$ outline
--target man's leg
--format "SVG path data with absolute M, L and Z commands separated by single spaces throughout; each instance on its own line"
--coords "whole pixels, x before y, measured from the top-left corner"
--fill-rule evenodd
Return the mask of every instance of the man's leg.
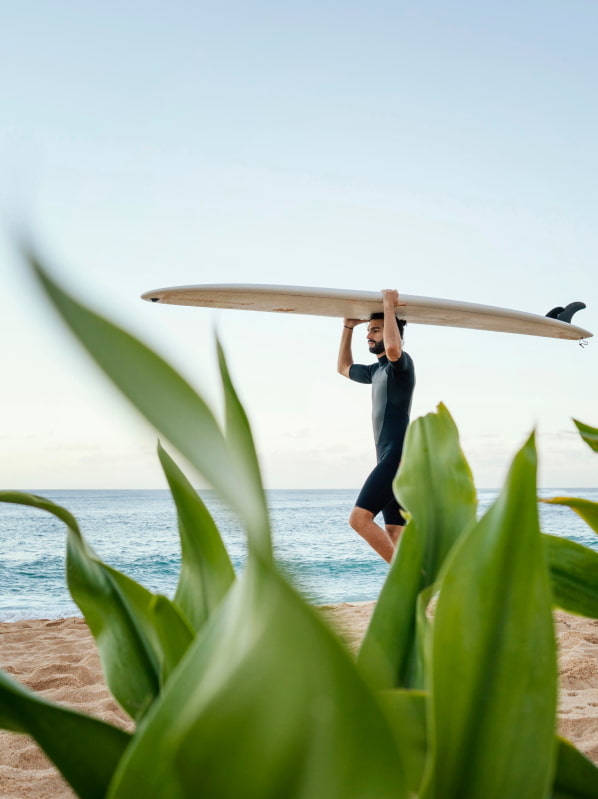
M 403 519 L 392 490 L 392 482 L 398 469 L 398 459 L 394 457 L 388 457 L 381 460 L 367 478 L 361 490 L 349 519 L 350 526 L 368 542 L 377 553 L 390 564 L 398 539 L 403 527 L 401 523 Z M 374 522 L 374 518 L 382 510 L 385 522 L 385 529 Z
M 368 542 L 377 553 L 386 561 L 390 563 L 394 554 L 395 546 L 390 534 L 384 529 L 374 522 L 374 514 L 368 510 L 355 506 L 352 511 L 349 520 L 351 527 Z M 403 528 L 398 528 L 399 532 Z
M 385 524 L 385 528 L 396 549 L 400 536 L 404 529 L 404 526 L 393 524 Z

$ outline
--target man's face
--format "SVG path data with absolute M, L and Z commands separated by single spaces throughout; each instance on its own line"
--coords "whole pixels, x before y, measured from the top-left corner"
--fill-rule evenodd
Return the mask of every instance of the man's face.
M 384 353 L 385 350 L 383 338 L 383 324 L 382 320 L 373 320 L 368 324 L 367 333 L 367 340 L 370 353 L 377 355 Z

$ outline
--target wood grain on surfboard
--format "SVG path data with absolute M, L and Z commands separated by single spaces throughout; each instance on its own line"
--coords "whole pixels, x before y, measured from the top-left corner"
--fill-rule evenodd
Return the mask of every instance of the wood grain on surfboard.
M 294 286 L 245 284 L 206 284 L 163 288 L 145 292 L 141 297 L 147 301 L 178 305 L 349 318 L 369 318 L 370 313 L 382 311 L 382 297 L 380 292 L 374 292 Z M 466 302 L 405 294 L 400 294 L 397 315 L 411 323 L 463 328 L 579 340 L 591 337 L 592 333 L 574 324 L 532 313 Z

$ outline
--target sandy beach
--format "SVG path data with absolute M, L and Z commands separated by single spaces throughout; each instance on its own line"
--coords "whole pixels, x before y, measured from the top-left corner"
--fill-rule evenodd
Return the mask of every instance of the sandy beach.
M 115 703 L 104 684 L 100 665 L 93 640 L 83 619 L 70 618 L 53 621 L 35 620 L 0 624 L 0 666 L 17 680 L 46 697 L 115 724 L 130 728 L 130 721 Z M 598 622 L 556 611 L 555 619 L 558 638 L 561 683 L 559 709 L 559 732 L 577 745 L 589 757 L 598 764 Z M 75 796 L 35 744 L 26 736 L 0 732 L 0 798 L 7 799 L 65 799 Z M 322 606 L 321 611 L 352 651 L 356 651 L 374 607 L 373 602 Z

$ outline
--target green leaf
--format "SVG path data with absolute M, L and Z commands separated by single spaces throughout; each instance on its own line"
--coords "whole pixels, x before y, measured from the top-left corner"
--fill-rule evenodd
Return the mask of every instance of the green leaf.
M 196 642 L 141 727 L 133 745 L 114 778 L 109 797 L 113 799 L 135 796 L 169 797 L 242 797 L 246 799 L 313 799 L 355 799 L 370 796 L 379 799 L 407 799 L 397 746 L 387 719 L 360 676 L 347 652 L 309 606 L 296 594 L 270 564 L 254 556 Z
M 19 733 L 25 733 L 31 735 L 82 799 L 103 799 L 118 763 L 132 738 L 127 732 L 98 720 L 49 702 L 29 691 L 0 670 L 0 727 Z
M 500 799 L 525 796 L 531 799 L 544 799 L 548 794 L 553 777 L 557 670 L 550 587 L 537 513 L 535 444 L 532 436 L 515 458 L 501 495 L 481 520 L 456 547 L 443 572 L 433 628 L 430 697 L 431 760 L 422 799 Z
M 415 685 L 422 686 L 426 684 L 425 664 L 430 645 L 431 625 L 431 621 L 428 615 L 428 609 L 436 591 L 436 586 L 432 585 L 422 590 L 418 596 L 416 607 L 416 641 L 417 649 L 413 675 L 413 681 Z
M 256 507 L 260 507 L 252 490 L 252 481 L 243 471 L 245 464 L 232 457 L 222 432 L 212 412 L 204 401 L 172 367 L 139 340 L 78 302 L 53 281 L 33 252 L 26 252 L 25 256 L 46 295 L 71 331 L 100 367 L 125 396 L 157 431 L 176 448 L 206 479 L 238 514 L 250 531 L 256 527 Z
M 123 657 L 122 640 L 117 640 L 117 630 L 123 623 L 133 627 L 143 646 L 148 650 L 156 671 L 159 687 L 163 686 L 184 655 L 194 637 L 194 632 L 187 620 L 173 603 L 165 596 L 151 592 L 124 574 L 100 562 L 101 567 L 112 583 L 110 587 L 114 594 L 113 607 L 107 606 L 105 601 L 100 604 L 95 593 L 97 587 L 92 584 L 83 585 L 75 574 L 75 569 L 69 569 L 69 587 L 72 595 L 84 614 L 94 635 L 107 677 L 110 670 L 124 671 L 132 665 Z M 73 553 L 67 560 L 68 565 L 73 560 L 78 556 Z M 99 639 L 100 634 L 106 638 L 103 646 Z M 136 675 L 132 674 L 128 679 L 135 679 Z M 94 629 L 100 633 L 95 637 Z M 131 617 L 127 622 L 125 616 Z
M 174 601 L 197 632 L 224 598 L 235 578 L 234 570 L 215 523 L 200 497 L 168 453 L 159 444 L 158 454 L 177 509 L 182 556 L 180 577 Z
M 592 529 L 594 532 L 598 532 L 598 503 L 586 499 L 569 497 L 557 497 L 553 498 L 540 500 L 544 503 L 559 505 L 568 507 L 575 511 Z
M 470 469 L 460 447 L 457 428 L 447 409 L 441 403 L 437 412 L 415 420 L 408 429 L 402 461 L 394 486 L 395 493 L 410 516 L 360 650 L 358 660 L 360 668 L 377 687 L 387 689 L 397 687 L 421 687 L 421 663 L 418 667 L 418 647 L 415 621 L 419 593 L 434 583 L 446 557 L 457 540 L 476 522 L 476 494 Z
M 426 716 L 427 693 L 423 691 L 398 689 L 389 691 L 381 691 L 379 697 L 384 711 L 394 732 L 406 777 L 407 787 L 410 795 L 418 794 L 424 773 L 428 750 L 428 738 Z
M 555 776 L 552 795 L 552 799 L 596 799 L 598 795 L 598 769 L 595 764 L 586 757 L 567 740 L 558 737 L 557 759 Z
M 442 564 L 455 543 L 476 520 L 477 499 L 471 471 L 460 446 L 458 430 L 447 408 L 441 403 L 436 411 L 414 421 L 409 428 L 401 465 L 394 483 L 395 493 L 415 520 L 426 539 L 427 546 L 425 567 L 426 585 L 432 584 L 438 571 L 438 564 Z
M 163 683 L 181 658 L 193 637 L 193 632 L 174 605 L 164 597 L 158 597 L 129 578 L 103 563 L 85 540 L 74 517 L 63 508 L 41 497 L 19 492 L 0 492 L 0 501 L 15 503 L 37 508 L 55 515 L 67 525 L 67 581 L 71 595 L 83 614 L 96 641 L 107 684 L 115 698 L 134 719 L 140 719 L 157 696 Z
M 218 340 L 217 348 L 220 371 L 224 394 L 226 414 L 226 437 L 234 460 L 243 465 L 240 474 L 247 481 L 246 494 L 253 499 L 253 507 L 251 515 L 251 523 L 248 528 L 250 548 L 255 548 L 262 558 L 272 559 L 272 547 L 268 509 L 265 493 L 262 485 L 260 468 L 250 427 L 244 408 L 240 402 L 232 382 L 222 347 Z
M 425 557 L 425 538 L 419 532 L 416 520 L 410 520 L 402 534 L 398 550 L 378 600 L 358 654 L 357 662 L 360 669 L 374 687 L 381 689 L 418 685 L 419 669 L 417 665 L 416 628 L 416 616 L 417 600 L 424 581 L 421 566 Z
M 574 422 L 582 438 L 592 450 L 598 452 L 598 429 L 587 425 L 577 420 L 573 419 Z
M 598 552 L 564 538 L 545 534 L 543 538 L 552 584 L 554 604 L 566 611 L 592 618 L 598 618 Z

